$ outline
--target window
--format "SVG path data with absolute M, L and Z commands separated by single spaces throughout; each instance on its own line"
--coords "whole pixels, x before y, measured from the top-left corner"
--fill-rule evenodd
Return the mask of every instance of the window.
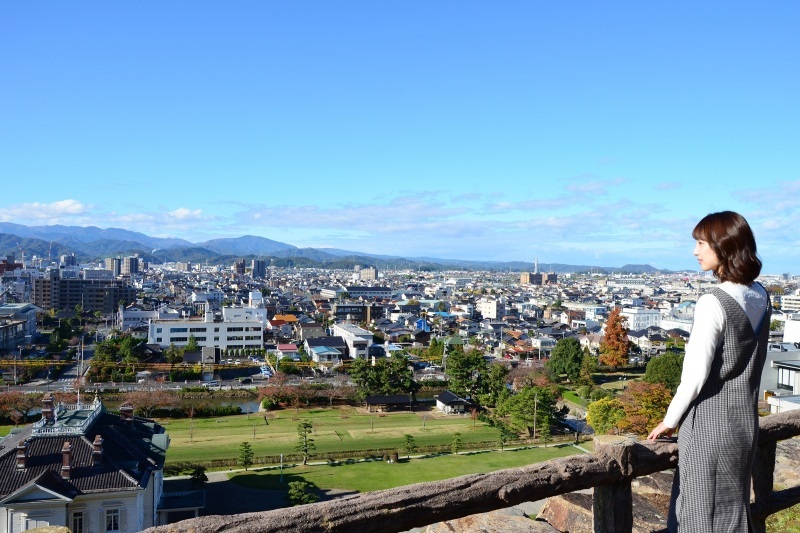
M 158 327 L 160 328 L 156 328 L 156 333 L 162 333 L 162 328 Z
M 170 333 L 184 333 L 188 332 L 188 328 L 184 327 L 173 327 L 175 328 L 170 328 Z
M 789 369 L 785 368 L 779 368 L 778 377 L 778 388 L 783 389 L 789 390 L 793 390 L 794 384 L 795 372 Z
M 105 511 L 105 520 L 106 532 L 113 532 L 120 531 L 120 509 L 109 509 Z
M 71 518 L 71 528 L 73 533 L 84 533 L 84 517 L 83 512 L 73 512 Z
M 157 337 L 156 340 L 156 342 L 160 344 L 162 341 L 162 337 Z

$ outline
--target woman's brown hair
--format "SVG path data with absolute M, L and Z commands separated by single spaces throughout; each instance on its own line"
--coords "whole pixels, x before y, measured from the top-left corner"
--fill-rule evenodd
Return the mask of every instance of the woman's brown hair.
M 697 224 L 692 233 L 695 239 L 707 242 L 716 255 L 719 262 L 718 268 L 714 271 L 714 275 L 722 282 L 727 281 L 748 285 L 754 281 L 760 274 L 762 263 L 757 254 L 755 238 L 749 225 L 743 216 L 730 210 L 707 215 Z

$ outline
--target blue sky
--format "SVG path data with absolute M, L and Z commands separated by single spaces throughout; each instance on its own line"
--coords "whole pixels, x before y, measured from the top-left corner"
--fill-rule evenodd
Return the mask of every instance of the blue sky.
M 161 2 L 5 2 L 0 11 L 0 219 L 28 225 L 64 224 L 115 227 L 191 240 L 257 235 L 303 247 L 334 247 L 382 254 L 489 260 L 517 260 L 610 266 L 642 262 L 669 269 L 696 269 L 690 229 L 706 213 L 727 209 L 741 211 L 754 227 L 766 273 L 800 272 L 800 48 L 798 3 L 489 2 L 439 1 L 370 2 L 343 1 Z

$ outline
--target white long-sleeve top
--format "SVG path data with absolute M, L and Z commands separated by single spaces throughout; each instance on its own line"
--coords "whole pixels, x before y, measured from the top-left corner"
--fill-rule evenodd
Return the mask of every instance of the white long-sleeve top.
M 689 341 L 686 346 L 680 384 L 664 418 L 664 423 L 667 427 L 676 428 L 691 403 L 699 394 L 709 375 L 712 361 L 716 350 L 723 337 L 725 329 L 724 314 L 720 301 L 711 294 L 705 294 L 698 299 L 695 309 L 695 318 Z M 734 299 L 746 313 L 754 330 L 758 327 L 764 315 L 768 299 L 766 291 L 760 284 L 754 283 L 749 286 L 730 282 L 722 282 L 719 287 Z

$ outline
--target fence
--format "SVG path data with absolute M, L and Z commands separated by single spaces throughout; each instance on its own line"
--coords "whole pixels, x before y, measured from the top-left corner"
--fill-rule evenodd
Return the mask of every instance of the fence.
M 596 452 L 491 473 L 467 475 L 436 482 L 423 483 L 356 495 L 309 505 L 243 515 L 205 517 L 148 529 L 149 533 L 188 531 L 199 533 L 218 531 L 257 531 L 308 533 L 321 531 L 359 533 L 364 532 L 391 533 L 540 499 L 594 487 L 594 531 L 598 533 L 624 533 L 633 530 L 631 484 L 634 478 L 673 468 L 677 463 L 677 444 L 671 441 L 635 442 L 626 437 L 605 436 L 596 438 Z M 800 434 L 800 410 L 762 417 L 753 479 L 754 500 L 751 506 L 757 532 L 766 532 L 765 520 L 768 516 L 800 502 L 800 486 L 773 492 L 773 477 L 777 442 Z

